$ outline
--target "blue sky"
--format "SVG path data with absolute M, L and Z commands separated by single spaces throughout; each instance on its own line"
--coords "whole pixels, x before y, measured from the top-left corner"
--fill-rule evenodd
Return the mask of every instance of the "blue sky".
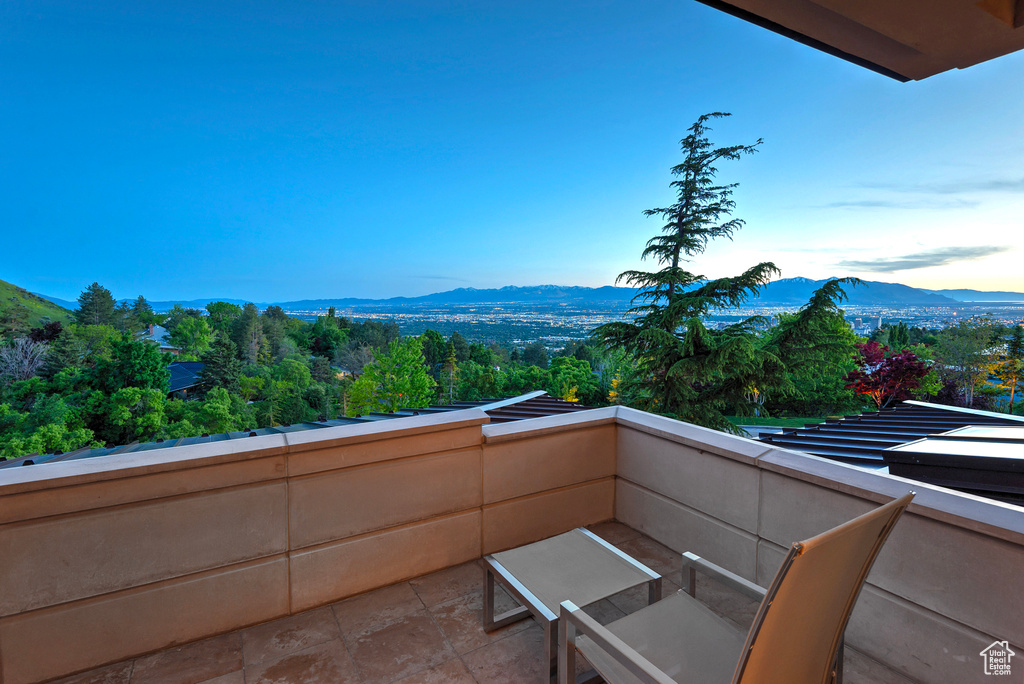
M 0 279 L 68 300 L 96 280 L 121 297 L 175 298 L 224 297 L 269 301 L 322 297 L 415 295 L 461 287 L 554 284 L 606 285 L 624 270 L 641 266 L 640 251 L 660 225 L 641 211 L 671 203 L 669 167 L 680 160 L 678 142 L 697 115 L 718 109 L 734 115 L 715 124 L 714 142 L 731 145 L 765 139 L 757 155 L 721 167 L 720 181 L 738 182 L 736 215 L 748 222 L 732 242 L 716 243 L 691 267 L 708 276 L 732 275 L 759 261 L 774 260 L 786 277 L 848 275 L 926 287 L 1024 290 L 1024 210 L 1024 53 L 904 85 L 687 0 L 576 2 L 83 3 L 4 0 L 0 16 Z

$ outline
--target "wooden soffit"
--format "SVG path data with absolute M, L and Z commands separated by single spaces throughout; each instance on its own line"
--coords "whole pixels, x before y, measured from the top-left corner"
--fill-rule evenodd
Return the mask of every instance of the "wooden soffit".
M 918 80 L 955 68 L 962 69 L 1024 48 L 1024 0 L 728 0 L 698 0 L 703 3 L 821 50 L 901 81 Z

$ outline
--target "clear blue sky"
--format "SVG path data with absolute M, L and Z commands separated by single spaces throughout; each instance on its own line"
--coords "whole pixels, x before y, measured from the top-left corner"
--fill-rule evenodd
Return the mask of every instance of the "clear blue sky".
M 325 297 L 414 295 L 460 287 L 553 284 L 606 285 L 638 261 L 644 242 L 659 229 L 641 210 L 671 203 L 668 168 L 679 160 L 678 141 L 699 114 L 716 110 L 734 113 L 716 126 L 712 138 L 723 145 L 765 140 L 758 155 L 721 167 L 720 181 L 739 182 L 736 215 L 748 221 L 734 241 L 715 245 L 692 267 L 708 276 L 732 275 L 760 260 L 774 260 L 785 277 L 847 275 L 935 288 L 1024 289 L 1024 163 L 1024 53 L 914 83 L 901 84 L 687 0 L 580 2 L 265 2 L 85 3 L 3 0 L 0 17 L 0 279 L 68 300 L 96 280 L 121 297 L 175 298 L 224 297 L 269 301 Z

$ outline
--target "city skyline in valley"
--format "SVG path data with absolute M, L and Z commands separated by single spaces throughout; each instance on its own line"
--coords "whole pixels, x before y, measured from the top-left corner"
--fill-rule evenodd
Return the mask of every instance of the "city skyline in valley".
M 610 286 L 622 270 L 655 267 L 638 256 L 661 224 L 641 211 L 672 203 L 669 168 L 680 160 L 678 141 L 701 113 L 726 110 L 734 116 L 714 122 L 711 139 L 720 146 L 765 140 L 753 156 L 719 165 L 719 182 L 737 183 L 735 216 L 747 221 L 732 241 L 715 242 L 689 268 L 710 277 L 733 275 L 759 261 L 775 261 L 785 277 L 852 276 L 925 288 L 1024 291 L 1022 256 L 1024 94 L 1009 86 L 1024 67 L 1021 53 L 910 83 L 899 83 L 693 2 L 498 5 L 472 2 L 437 7 L 430 3 L 359 4 L 281 8 L 222 2 L 157 8 L 107 2 L 82 7 L 15 2 L 5 7 L 0 34 L 0 77 L 5 93 L 0 205 L 5 249 L 0 250 L 0 279 L 69 301 L 95 280 L 121 297 L 194 298 L 209 296 L 275 301 L 309 298 L 414 296 L 458 288 L 542 284 Z

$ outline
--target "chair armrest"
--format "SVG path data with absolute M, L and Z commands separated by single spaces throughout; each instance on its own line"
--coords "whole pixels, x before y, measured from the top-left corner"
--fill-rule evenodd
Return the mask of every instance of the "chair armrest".
M 751 598 L 759 601 L 763 600 L 766 594 L 766 589 L 725 569 L 689 552 L 684 552 L 682 560 L 684 573 L 689 569 L 689 575 L 687 591 L 691 596 L 695 597 L 696 587 L 696 573 L 700 572 Z
M 634 677 L 647 684 L 677 684 L 674 680 L 618 637 L 601 625 L 570 601 L 560 603 L 559 634 L 559 683 L 572 680 L 575 658 L 570 656 L 570 649 L 575 650 L 575 642 L 577 633 L 587 636 L 594 644 Z M 604 673 L 598 672 L 607 677 L 608 673 Z

